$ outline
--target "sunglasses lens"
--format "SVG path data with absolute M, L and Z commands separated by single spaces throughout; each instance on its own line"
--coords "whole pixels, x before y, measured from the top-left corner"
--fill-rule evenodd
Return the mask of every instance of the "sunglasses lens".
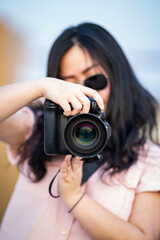
M 96 90 L 100 90 L 104 89 L 107 85 L 108 84 L 107 81 L 106 77 L 102 74 L 95 74 L 97 75 L 93 75 L 85 80 L 84 83 L 84 85 L 91 88 Z

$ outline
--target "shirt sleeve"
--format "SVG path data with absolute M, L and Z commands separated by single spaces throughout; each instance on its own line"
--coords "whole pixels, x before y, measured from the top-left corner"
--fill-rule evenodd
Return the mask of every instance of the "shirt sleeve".
M 144 164 L 144 168 L 136 191 L 138 193 L 143 192 L 160 191 L 160 148 L 158 147 L 159 146 L 153 145 L 147 156 Z
M 29 116 L 31 125 L 30 123 L 30 129 L 28 134 L 26 135 L 25 140 L 27 140 L 31 135 L 32 134 L 35 121 L 35 116 L 32 110 L 28 107 L 24 107 L 18 111 L 18 115 L 19 114 L 27 113 Z M 20 158 L 20 157 L 16 150 L 9 145 L 7 145 L 7 155 L 9 162 L 13 165 L 17 164 Z

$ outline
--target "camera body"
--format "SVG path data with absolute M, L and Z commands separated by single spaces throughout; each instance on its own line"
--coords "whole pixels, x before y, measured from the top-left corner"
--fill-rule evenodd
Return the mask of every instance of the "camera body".
M 89 113 L 85 114 L 79 114 L 72 116 L 67 117 L 63 115 L 63 109 L 57 104 L 49 100 L 46 100 L 44 106 L 44 150 L 47 155 L 63 155 L 70 154 L 84 158 L 93 158 L 102 152 L 102 151 L 106 145 L 108 140 L 111 135 L 111 128 L 108 122 L 105 121 L 102 113 L 96 102 L 93 98 L 89 98 L 90 100 L 90 109 Z

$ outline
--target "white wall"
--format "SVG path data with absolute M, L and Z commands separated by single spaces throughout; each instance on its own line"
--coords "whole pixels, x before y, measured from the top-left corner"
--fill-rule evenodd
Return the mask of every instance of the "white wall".
M 154 0 L 83 0 L 79 1 L 67 0 L 26 0 L 0 0 L 0 21 L 7 27 L 21 38 L 25 51 L 21 62 L 18 67 L 16 81 L 25 80 L 45 76 L 46 72 L 46 64 L 49 50 L 53 41 L 64 28 L 81 22 L 90 21 L 97 23 L 105 27 L 113 34 L 120 44 L 127 55 L 137 75 L 144 86 L 149 89 L 158 100 L 160 100 L 160 13 L 160 0 Z

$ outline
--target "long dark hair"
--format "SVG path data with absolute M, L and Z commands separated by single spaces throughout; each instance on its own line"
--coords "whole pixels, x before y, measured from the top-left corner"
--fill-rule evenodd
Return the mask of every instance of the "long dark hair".
M 103 28 L 95 24 L 89 23 L 84 23 L 75 27 L 71 27 L 65 30 L 58 38 L 53 45 L 50 51 L 48 62 L 47 76 L 59 78 L 60 68 L 60 63 L 64 53 L 77 43 L 88 51 L 92 58 L 96 60 L 101 65 L 108 75 L 111 83 L 111 92 L 109 101 L 106 110 L 106 119 L 110 124 L 112 128 L 112 135 L 103 153 L 104 157 L 108 164 L 106 170 L 113 169 L 112 174 L 129 168 L 137 160 L 138 154 L 138 147 L 145 145 L 146 137 L 158 144 L 158 141 L 154 141 L 152 135 L 153 129 L 157 126 L 156 121 L 156 111 L 158 104 L 154 98 L 140 85 L 127 59 L 117 41 L 112 37 L 110 33 Z M 39 165 L 39 155 L 35 154 L 29 154 L 25 149 L 25 159 L 27 158 L 31 166 L 31 170 L 36 176 L 38 181 L 44 176 L 45 171 L 41 169 L 45 169 L 45 161 L 51 160 L 43 153 L 40 155 L 44 157 Z M 34 145 L 34 151 L 38 152 L 38 150 L 42 145 L 42 134 L 41 136 L 41 141 L 39 140 L 38 144 Z M 33 134 L 33 136 L 40 131 L 42 132 L 42 122 L 39 127 Z M 31 143 L 27 143 L 28 147 Z M 37 173 L 41 171 L 41 175 Z M 22 156 L 24 156 L 23 151 L 22 152 Z

